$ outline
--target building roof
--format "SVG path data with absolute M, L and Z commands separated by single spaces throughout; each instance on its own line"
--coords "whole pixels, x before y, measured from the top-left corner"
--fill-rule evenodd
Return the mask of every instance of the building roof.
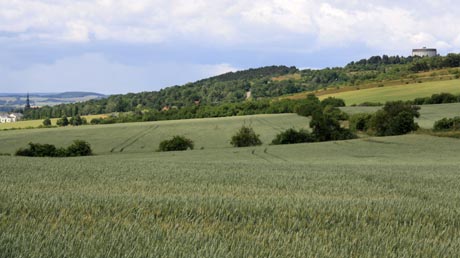
M 414 49 L 411 51 L 437 51 L 437 49 L 433 48 L 429 48 L 423 47 L 425 48 Z

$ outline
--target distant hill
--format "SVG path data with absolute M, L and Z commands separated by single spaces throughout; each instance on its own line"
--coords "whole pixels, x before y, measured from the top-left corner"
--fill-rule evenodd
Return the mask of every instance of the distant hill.
M 51 114 L 57 116 L 73 114 L 77 112 L 81 115 L 131 111 L 140 112 L 147 110 L 180 110 L 184 107 L 207 106 L 244 102 L 248 100 L 273 99 L 289 96 L 306 96 L 298 93 L 310 92 L 319 95 L 323 92 L 332 93 L 328 90 L 340 91 L 344 88 L 364 89 L 368 87 L 381 87 L 391 85 L 416 83 L 437 80 L 445 80 L 456 79 L 460 77 L 460 54 L 449 54 L 445 56 L 428 57 L 376 56 L 350 63 L 343 67 L 326 68 L 318 70 L 306 69 L 301 71 L 295 67 L 281 66 L 270 66 L 227 73 L 179 86 L 168 87 L 157 91 L 112 95 L 102 99 L 97 99 L 66 105 L 61 105 L 34 111 L 29 118 L 42 118 Z
M 53 98 L 57 99 L 62 98 L 81 98 L 90 96 L 103 97 L 107 97 L 103 94 L 91 92 L 64 92 L 62 93 L 52 94 L 48 95 L 44 95 L 41 97 Z
M 63 93 L 30 93 L 29 98 L 32 106 L 42 107 L 45 106 L 53 106 L 63 104 L 69 104 L 79 102 L 85 102 L 90 100 L 101 99 L 107 97 L 104 95 L 99 93 L 89 92 L 65 92 Z M 4 112 L 8 112 L 12 110 L 24 108 L 26 101 L 26 93 L 0 93 L 0 111 Z

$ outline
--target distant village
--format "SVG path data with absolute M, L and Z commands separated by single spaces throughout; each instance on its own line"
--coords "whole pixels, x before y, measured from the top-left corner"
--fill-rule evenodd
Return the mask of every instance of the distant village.
M 19 113 L 4 113 L 0 114 L 0 123 L 13 123 L 19 121 L 23 118 L 23 114 Z
M 21 113 L 0 113 L 0 123 L 13 123 L 22 120 L 24 115 Z M 26 106 L 25 104 L 24 110 L 29 109 L 31 108 L 30 103 L 29 95 L 27 92 Z

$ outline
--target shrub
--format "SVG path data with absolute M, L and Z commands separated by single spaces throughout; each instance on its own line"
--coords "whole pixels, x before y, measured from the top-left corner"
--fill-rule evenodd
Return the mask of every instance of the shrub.
M 231 138 L 231 144 L 235 147 L 244 147 L 261 145 L 262 143 L 260 139 L 259 140 L 259 135 L 257 135 L 251 127 L 242 126 L 238 132 Z
M 61 156 L 66 152 L 62 150 L 64 149 L 59 149 L 57 148 L 53 145 L 49 144 L 29 143 L 29 147 L 27 148 L 22 148 L 16 151 L 15 155 L 18 156 L 40 157 L 57 157 Z
M 74 126 L 78 126 L 82 125 L 87 124 L 87 120 L 84 118 L 83 118 L 79 115 L 71 117 L 70 122 L 69 120 L 69 124 Z
M 322 109 L 321 104 L 321 103 L 317 97 L 313 94 L 309 94 L 305 100 L 300 104 L 295 107 L 295 112 L 300 115 L 303 116 L 310 116 L 314 114 L 312 113 L 318 112 Z
M 276 135 L 275 139 L 273 139 L 272 144 L 276 145 L 283 144 L 292 144 L 309 142 L 313 142 L 315 141 L 313 137 L 308 131 L 304 130 L 300 130 L 298 131 L 292 128 L 287 130 Z
M 419 117 L 419 107 L 400 101 L 396 101 L 394 102 L 387 102 L 382 110 L 377 111 L 373 116 L 370 122 L 370 128 L 375 131 L 376 135 L 381 136 L 398 135 L 405 134 L 418 129 L 418 125 L 414 122 L 414 118 Z
M 61 117 L 63 118 L 57 120 L 56 124 L 59 126 L 64 127 L 69 125 L 69 121 L 67 117 L 65 116 Z
M 321 101 L 321 104 L 323 107 L 327 106 L 340 107 L 344 107 L 345 105 L 345 103 L 343 99 L 336 98 L 332 97 L 329 97 Z
M 92 152 L 90 144 L 88 142 L 81 140 L 74 140 L 72 144 L 67 149 L 67 156 L 73 157 L 74 156 L 88 156 L 92 155 Z
M 51 122 L 50 118 L 45 118 L 43 121 L 43 126 L 47 127 L 51 126 Z
M 366 131 L 368 130 L 370 126 L 370 122 L 372 117 L 372 114 L 364 113 L 360 113 L 351 115 L 349 121 L 349 127 L 351 131 Z
M 460 117 L 456 117 L 452 118 L 444 118 L 435 122 L 433 129 L 436 131 L 449 130 L 460 130 Z
M 182 136 L 175 136 L 171 139 L 162 141 L 159 146 L 159 151 L 184 151 L 188 149 L 189 149 L 193 150 L 194 146 L 194 145 L 193 141 L 189 139 Z
M 21 148 L 15 152 L 15 156 L 42 157 L 62 157 L 81 156 L 85 156 L 92 155 L 92 151 L 90 147 L 89 143 L 81 140 L 75 140 L 72 145 L 70 145 L 67 149 L 61 148 L 57 148 L 53 145 L 49 144 L 29 143 L 29 148 Z
M 347 115 L 339 109 L 334 107 L 327 106 L 320 112 L 314 113 L 310 122 L 310 126 L 313 130 L 312 135 L 316 141 L 329 141 L 340 140 L 353 139 L 357 137 L 348 129 L 342 128 L 339 121 L 347 119 Z

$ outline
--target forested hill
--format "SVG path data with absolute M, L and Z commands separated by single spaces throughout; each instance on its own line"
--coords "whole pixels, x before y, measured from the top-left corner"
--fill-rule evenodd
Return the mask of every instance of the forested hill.
M 312 91 L 328 87 L 357 86 L 368 83 L 389 80 L 399 80 L 405 78 L 410 78 L 416 73 L 445 68 L 460 67 L 460 54 L 451 54 L 444 56 L 418 58 L 420 57 L 376 56 L 349 63 L 345 67 L 327 68 L 319 70 L 308 69 L 300 70 L 295 67 L 279 66 L 271 66 L 228 73 L 179 86 L 168 87 L 158 91 L 112 95 L 106 98 L 78 103 L 61 105 L 50 107 L 44 107 L 26 112 L 27 117 L 36 119 L 48 117 L 59 117 L 77 115 L 98 114 L 133 111 L 140 112 L 144 110 L 160 110 L 164 107 L 178 109 L 184 107 L 218 105 L 226 103 L 234 103 L 246 101 L 249 97 L 255 99 L 273 98 L 285 95 L 308 91 Z M 449 73 L 459 73 L 459 69 L 449 69 Z

